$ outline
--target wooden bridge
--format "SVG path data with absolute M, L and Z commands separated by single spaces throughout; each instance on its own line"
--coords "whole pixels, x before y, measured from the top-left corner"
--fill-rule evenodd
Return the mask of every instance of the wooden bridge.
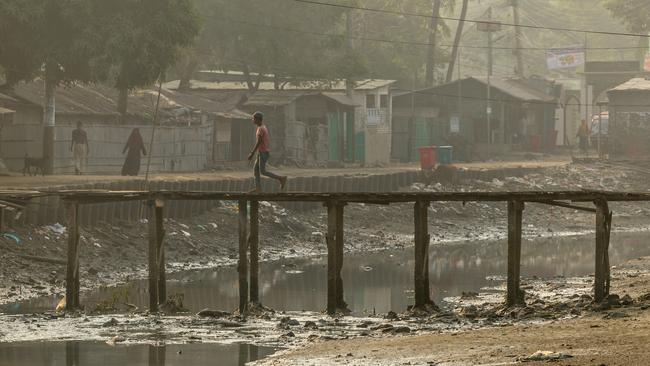
M 239 312 L 246 313 L 250 303 L 259 303 L 259 201 L 288 202 L 321 202 L 327 210 L 327 313 L 332 314 L 347 308 L 344 298 L 341 273 L 344 257 L 343 249 L 344 237 L 344 208 L 351 203 L 386 205 L 397 203 L 412 203 L 414 211 L 414 276 L 415 308 L 424 308 L 431 303 L 429 284 L 429 244 L 428 207 L 437 202 L 508 202 L 508 236 L 507 305 L 512 306 L 524 304 L 524 296 L 520 286 L 520 272 L 523 214 L 526 203 L 543 204 L 595 213 L 595 265 L 594 298 L 597 303 L 607 298 L 610 285 L 609 246 L 612 218 L 608 202 L 631 202 L 650 201 L 650 193 L 611 192 L 601 191 L 487 192 L 347 193 L 265 193 L 255 194 L 223 192 L 158 191 L 26 191 L 0 191 L 0 211 L 20 208 L 33 198 L 56 195 L 66 202 L 68 221 L 68 239 L 66 288 L 67 310 L 79 309 L 79 205 L 131 201 L 146 201 L 149 230 L 148 260 L 149 276 L 149 307 L 152 312 L 157 311 L 159 304 L 166 302 L 165 256 L 163 215 L 166 202 L 177 200 L 209 200 L 238 202 L 239 212 L 239 257 L 237 269 L 239 274 Z

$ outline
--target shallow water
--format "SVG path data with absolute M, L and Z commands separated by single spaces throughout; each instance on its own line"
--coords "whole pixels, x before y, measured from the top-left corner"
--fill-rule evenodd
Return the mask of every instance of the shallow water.
M 261 347 L 245 344 L 234 344 L 230 345 L 216 344 L 197 344 L 166 345 L 130 345 L 110 346 L 103 342 L 87 342 L 69 341 L 67 342 L 33 342 L 0 344 L 0 366 L 90 366 L 94 365 L 111 366 L 140 366 L 209 365 L 238 366 L 267 356 L 274 353 L 277 349 L 266 347 Z
M 413 248 L 345 256 L 343 275 L 345 299 L 351 309 L 356 314 L 405 310 L 413 301 Z M 430 275 L 432 298 L 436 303 L 444 305 L 444 298 L 500 285 L 504 282 L 493 280 L 506 275 L 507 249 L 505 241 L 496 242 L 432 245 L 430 252 Z M 321 311 L 326 306 L 326 258 L 311 259 L 286 260 L 261 264 L 260 288 L 262 304 L 278 310 L 296 310 Z M 525 240 L 522 250 L 522 277 L 584 276 L 593 273 L 595 240 L 593 235 Z M 238 304 L 238 279 L 235 267 L 175 274 L 168 276 L 168 294 L 183 294 L 184 306 L 193 312 L 206 308 L 234 311 Z M 126 286 L 104 289 L 82 295 L 82 303 L 91 308 L 100 301 L 117 298 L 120 303 L 128 302 L 146 309 L 148 301 L 146 281 L 136 281 Z M 647 243 L 648 233 L 612 233 L 610 249 L 610 264 L 615 265 L 626 260 L 650 254 L 650 247 Z M 60 298 L 54 296 L 3 306 L 0 311 L 7 313 L 27 313 L 53 310 Z

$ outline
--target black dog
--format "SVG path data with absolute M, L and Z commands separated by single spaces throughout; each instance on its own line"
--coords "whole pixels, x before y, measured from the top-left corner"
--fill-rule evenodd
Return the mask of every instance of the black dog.
M 43 176 L 45 175 L 45 171 L 47 160 L 46 158 L 31 158 L 26 153 L 24 164 L 23 175 L 37 175 L 39 172 Z M 31 169 L 34 168 L 34 171 Z

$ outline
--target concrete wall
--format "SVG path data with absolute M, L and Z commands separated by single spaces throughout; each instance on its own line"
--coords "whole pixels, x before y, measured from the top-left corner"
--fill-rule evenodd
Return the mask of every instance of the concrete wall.
M 163 172 L 176 171 L 183 172 L 204 170 L 212 154 L 213 126 L 206 125 L 194 127 L 157 127 L 153 145 L 151 165 L 151 172 Z M 152 128 L 147 126 L 93 125 L 85 124 L 84 128 L 88 134 L 90 149 L 86 174 L 120 174 L 125 157 L 122 150 L 133 128 L 139 127 L 148 151 Z M 42 125 L 26 124 L 13 124 L 4 128 L 2 134 L 1 153 L 10 170 L 23 171 L 25 153 L 32 157 L 42 157 L 42 143 L 43 129 Z M 70 148 L 73 125 L 59 125 L 55 129 L 55 151 L 54 164 L 55 174 L 68 174 L 74 172 L 72 156 Z M 146 158 L 142 158 L 142 174 L 146 168 Z

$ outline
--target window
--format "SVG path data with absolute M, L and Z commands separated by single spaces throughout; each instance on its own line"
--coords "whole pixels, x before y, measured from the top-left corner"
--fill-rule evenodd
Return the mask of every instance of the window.
M 366 97 L 366 108 L 376 108 L 376 96 L 373 94 L 368 94 Z
M 387 94 L 382 94 L 384 95 L 380 95 L 380 108 L 388 108 L 389 99 Z

